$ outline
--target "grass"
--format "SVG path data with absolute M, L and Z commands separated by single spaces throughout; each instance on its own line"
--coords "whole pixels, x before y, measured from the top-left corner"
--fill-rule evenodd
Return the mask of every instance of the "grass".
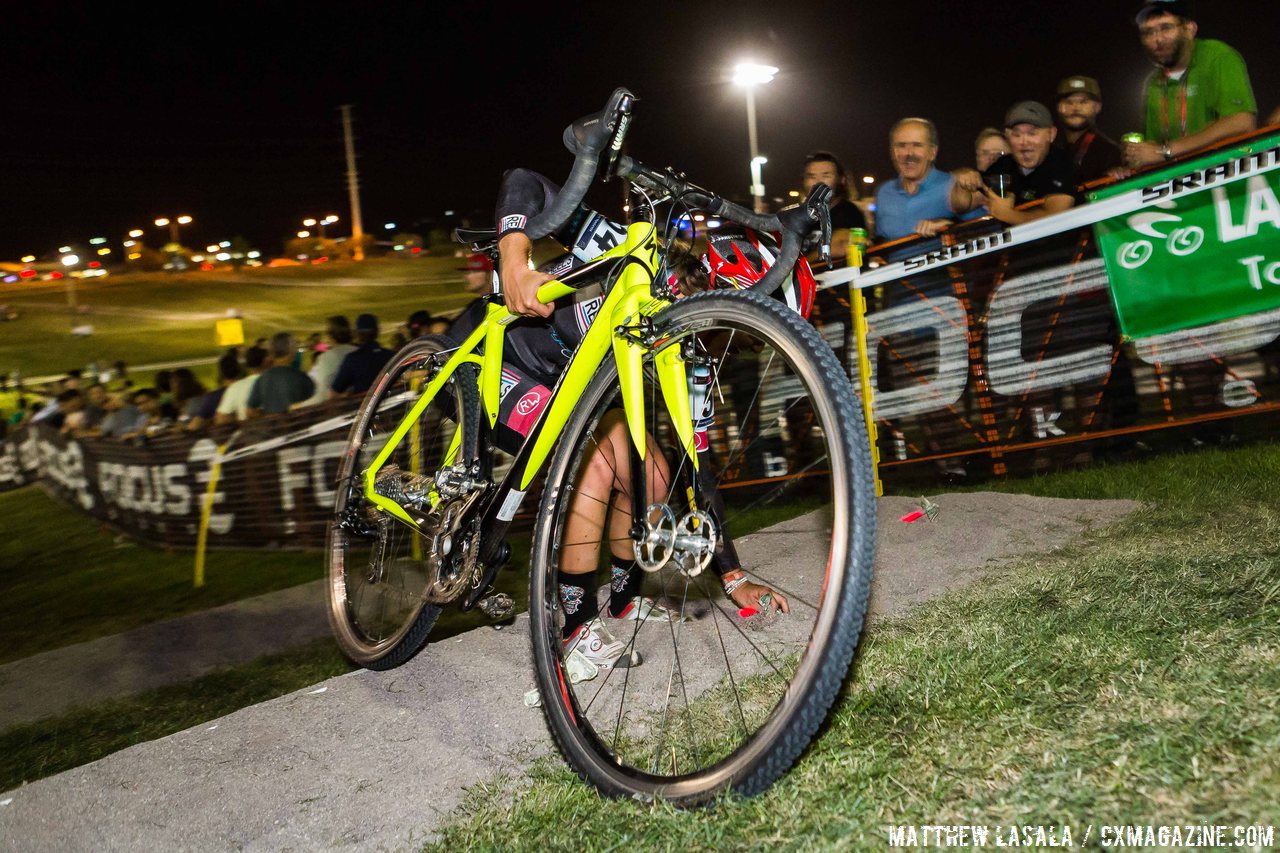
M 1108 823 L 1280 824 L 1280 566 L 1280 445 L 1264 445 L 1099 468 L 986 487 L 1062 497 L 1127 498 L 1148 502 L 1149 510 L 1073 546 L 999 570 L 989 580 L 874 628 L 864 637 L 855 674 L 821 738 L 777 785 L 752 800 L 728 797 L 717 808 L 689 814 L 665 806 L 601 800 L 555 757 L 544 762 L 515 799 L 503 782 L 477 787 L 438 845 L 439 849 L 516 849 L 536 845 L 556 849 L 861 849 L 887 846 L 886 826 L 905 824 L 1069 825 L 1078 844 L 1089 825 Z
M 351 668 L 331 641 L 316 642 L 282 654 L 263 658 L 246 665 L 227 668 L 185 684 L 151 690 L 129 698 L 96 703 L 53 718 L 0 731 L 0 791 L 82 765 L 129 746 L 162 737 L 347 672 Z
M 445 314 L 462 307 L 470 298 L 463 289 L 457 259 L 449 256 L 413 260 L 377 259 L 357 264 L 348 262 L 309 267 L 247 270 L 238 275 L 225 272 L 170 274 L 131 273 L 75 284 L 78 313 L 70 314 L 65 285 L 5 285 L 0 299 L 21 313 L 18 321 L 6 323 L 0 341 L 0 373 L 12 373 L 16 367 L 27 377 L 57 374 L 96 361 L 103 369 L 122 359 L 129 365 L 195 358 L 214 358 L 220 353 L 214 337 L 214 321 L 233 309 L 242 315 L 248 342 L 284 330 L 305 334 L 324 330 L 324 319 L 331 314 L 372 312 L 381 319 L 384 339 L 416 309 Z M 92 336 L 70 336 L 71 326 L 93 325 Z M 213 379 L 211 367 L 201 379 Z
M 203 610 L 245 598 L 319 579 L 323 576 L 323 557 L 318 553 L 263 551 L 209 551 L 206 561 L 206 585 L 198 589 L 193 586 L 194 555 L 190 552 L 171 552 L 134 545 L 85 515 L 69 510 L 33 485 L 0 494 L 0 516 L 9 535 L 0 536 L 0 596 L 5 602 L 5 616 L 0 622 L 0 663 L 187 613 Z

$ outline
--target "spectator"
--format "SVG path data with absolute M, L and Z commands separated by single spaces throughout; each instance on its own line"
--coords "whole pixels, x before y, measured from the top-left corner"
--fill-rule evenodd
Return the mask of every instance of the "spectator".
M 1024 100 L 1010 108 L 1005 122 L 1012 151 L 999 159 L 983 174 L 967 169 L 957 171 L 951 193 L 951 202 L 954 209 L 967 212 L 985 206 L 998 221 L 1013 225 L 1029 222 L 1069 209 L 1076 204 L 1078 182 L 1074 165 L 1066 154 L 1053 146 L 1056 130 L 1048 108 L 1037 102 Z M 997 176 L 1008 179 L 1004 189 L 989 190 L 983 180 Z M 1042 200 L 1042 206 L 1024 211 L 1014 206 Z
M 314 332 L 309 334 L 304 350 L 311 355 L 307 366 L 308 374 L 313 369 L 320 355 L 328 349 L 329 345 L 324 341 L 321 332 Z
M 162 417 L 172 422 L 177 419 L 179 412 L 173 403 L 172 384 L 172 372 L 167 369 L 162 369 L 156 373 L 153 379 L 153 387 L 159 392 L 159 404 Z
M 410 315 L 406 324 L 406 329 L 408 333 L 408 341 L 429 334 L 441 334 L 447 331 L 449 327 L 449 321 L 443 318 L 433 317 L 427 310 L 419 310 Z M 468 274 L 467 289 L 472 290 L 471 280 L 472 276 Z M 486 279 L 482 287 L 490 287 Z
M 346 356 L 355 350 L 352 340 L 350 321 L 343 315 L 333 315 L 326 320 L 326 332 L 333 344 L 319 355 L 309 374 L 315 385 L 315 390 L 305 404 L 312 405 L 326 401 L 329 397 L 333 379 Z
M 208 391 L 191 370 L 184 367 L 175 370 L 171 376 L 170 383 L 172 391 L 172 403 L 178 414 L 176 420 L 187 423 L 199 408 L 201 399 Z
M 992 165 L 995 161 L 1008 152 L 1009 146 L 1004 131 L 993 127 L 987 127 L 980 132 L 975 143 L 975 157 L 976 167 L 979 172 L 983 172 Z
M 72 416 L 68 416 L 68 420 L 71 424 L 70 431 L 76 436 L 86 436 L 96 434 L 100 424 L 107 414 L 106 403 L 109 395 L 105 386 L 96 382 L 84 391 L 85 405 L 81 411 Z
M 1197 38 L 1198 26 L 1192 17 L 1189 0 L 1150 0 L 1135 17 L 1143 47 L 1156 68 L 1148 78 L 1145 91 L 1145 142 L 1126 144 L 1123 158 L 1131 169 L 1161 163 L 1257 128 L 1257 107 L 1245 62 L 1239 53 L 1221 41 Z
M 331 397 L 347 394 L 363 394 L 370 387 L 380 371 L 392 355 L 391 351 L 382 347 L 378 342 L 378 321 L 374 315 L 366 313 L 357 317 L 355 329 L 357 348 L 344 359 L 331 385 Z
M 815 186 L 820 183 L 826 184 L 834 193 L 830 202 L 832 231 L 831 258 L 833 263 L 844 261 L 847 257 L 849 241 L 849 230 L 854 228 L 867 229 L 867 223 L 862 211 L 850 198 L 856 198 L 856 191 L 851 191 L 844 166 L 831 152 L 817 150 L 806 157 L 803 174 L 803 190 L 806 195 Z M 809 261 L 816 261 L 818 235 L 814 233 L 805 247 Z
M 495 284 L 493 273 L 495 268 L 493 261 L 486 253 L 474 253 L 469 256 L 465 265 L 456 269 L 466 273 L 465 288 L 468 292 L 478 297 L 494 292 Z
M 80 391 L 74 388 L 70 388 L 61 392 L 56 396 L 55 401 L 58 405 L 57 410 L 43 422 L 65 434 L 70 432 L 74 427 L 78 415 L 84 408 L 84 398 Z
M 949 202 L 949 190 L 953 181 L 948 173 L 937 170 L 934 165 L 939 150 L 937 130 L 933 122 L 923 118 L 906 118 L 895 124 L 890 134 L 890 153 L 898 177 L 881 185 L 877 191 L 876 242 L 901 239 L 912 235 L 933 236 L 952 223 L 954 212 Z M 913 246 L 907 253 L 916 254 L 927 249 Z
M 198 431 L 215 421 L 218 408 L 228 389 L 245 375 L 234 350 L 230 350 L 218 361 L 219 381 L 218 387 L 206 393 L 196 400 L 190 411 L 190 417 L 186 425 L 187 431 Z
M 162 395 L 158 388 L 141 388 L 134 392 L 131 398 L 133 404 L 139 412 L 138 420 L 134 423 L 134 429 L 124 432 L 120 437 L 124 440 L 140 439 L 168 430 L 173 420 L 166 416 L 163 410 Z
M 1079 182 L 1086 183 L 1108 176 L 1115 168 L 1122 165 L 1122 155 L 1119 145 L 1100 131 L 1095 124 L 1102 109 L 1100 86 L 1095 79 L 1077 75 L 1064 80 L 1059 84 L 1057 109 L 1062 128 L 1057 143 L 1066 153 L 1075 165 Z
M 249 397 L 260 376 L 267 367 L 268 353 L 265 349 L 255 346 L 247 350 L 245 354 L 244 375 L 228 387 L 218 405 L 214 418 L 214 424 L 218 426 L 245 420 L 248 416 L 248 403 Z
M 315 392 L 315 382 L 294 364 L 297 348 L 296 341 L 290 332 L 279 332 L 272 337 L 270 343 L 271 366 L 263 372 L 250 391 L 247 403 L 250 417 L 288 412 L 292 407 L 305 401 Z
M 132 402 L 134 395 L 121 392 L 108 395 L 104 403 L 106 415 L 98 426 L 97 434 L 105 438 L 121 439 L 127 434 L 136 432 L 145 426 L 147 416 Z
M 39 423 L 46 422 L 58 416 L 61 411 L 57 396 L 49 400 L 45 403 L 32 409 L 28 422 L 33 423 Z M 59 418 L 58 425 L 60 428 L 61 422 Z

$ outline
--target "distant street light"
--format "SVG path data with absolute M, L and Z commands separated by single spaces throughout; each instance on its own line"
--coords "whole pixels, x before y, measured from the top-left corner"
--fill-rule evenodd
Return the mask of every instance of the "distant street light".
M 179 226 L 189 224 L 193 221 L 192 217 L 188 215 L 180 215 L 173 219 L 162 217 L 155 220 L 156 227 L 163 227 L 168 226 L 170 233 L 170 242 L 176 244 L 180 244 L 179 233 Z
M 757 156 L 752 158 L 751 163 L 752 193 L 758 202 L 764 196 L 765 190 L 762 182 L 761 167 L 768 162 L 767 158 L 763 156 Z M 756 212 L 764 212 L 757 203 Z
M 760 167 L 766 161 L 759 153 L 754 94 L 755 87 L 768 84 L 779 71 L 777 67 L 748 62 L 736 64 L 732 83 L 745 89 L 751 163 L 752 191 L 755 213 L 765 213 L 764 195 L 765 191 L 761 178 Z
M 318 236 L 320 240 L 325 240 L 325 226 L 338 222 L 340 217 L 331 214 L 319 220 L 312 218 L 304 219 L 302 224 L 308 228 L 316 227 L 318 231 Z

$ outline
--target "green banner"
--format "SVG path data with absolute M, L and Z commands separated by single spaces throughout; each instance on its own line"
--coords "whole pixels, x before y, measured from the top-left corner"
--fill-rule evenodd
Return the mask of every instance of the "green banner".
M 1095 225 L 1099 248 L 1104 258 L 1121 329 L 1129 340 L 1200 326 L 1280 308 L 1280 136 L 1272 136 L 1143 177 L 1141 207 Z M 1103 188 L 1091 196 L 1096 201 L 1133 191 L 1133 181 Z

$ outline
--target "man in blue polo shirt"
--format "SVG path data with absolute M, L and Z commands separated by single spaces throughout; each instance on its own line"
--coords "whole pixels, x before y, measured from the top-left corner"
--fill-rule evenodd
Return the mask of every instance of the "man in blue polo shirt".
M 902 118 L 890 132 L 890 153 L 898 177 L 881 185 L 877 191 L 875 225 L 876 242 L 895 240 L 915 235 L 931 237 L 954 222 L 957 217 L 950 205 L 951 174 L 936 169 L 934 165 L 938 151 L 938 137 L 935 125 L 926 118 Z M 888 254 L 886 259 L 892 261 L 930 251 L 936 244 L 915 244 L 909 248 Z

